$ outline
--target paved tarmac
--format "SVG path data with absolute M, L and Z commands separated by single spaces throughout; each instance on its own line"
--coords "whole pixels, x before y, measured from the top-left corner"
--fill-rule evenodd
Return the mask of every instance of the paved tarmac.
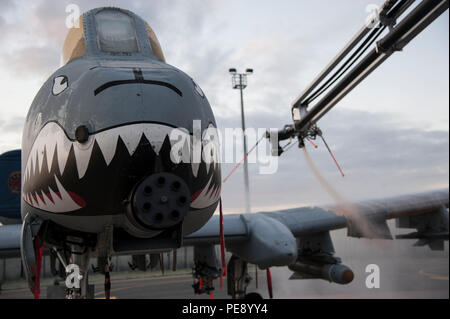
M 347 265 L 351 266 L 355 273 L 355 280 L 347 286 L 343 286 L 326 282 L 322 280 L 310 280 L 288 281 L 291 272 L 286 268 L 273 268 L 272 273 L 274 294 L 274 298 L 324 298 L 328 299 L 379 298 L 413 298 L 449 298 L 449 264 L 448 253 L 433 253 L 425 257 L 405 257 L 401 256 L 394 262 L 392 256 L 381 258 L 377 256 L 350 259 Z M 207 295 L 197 296 L 193 293 L 191 276 L 185 269 L 174 273 L 170 272 L 162 276 L 152 273 L 132 273 L 122 274 L 116 273 L 112 278 L 112 285 L 111 296 L 118 299 L 209 299 Z M 380 289 L 367 289 L 366 284 L 367 273 L 365 267 L 375 258 L 380 270 Z M 0 295 L 0 299 L 26 299 L 33 297 L 23 284 L 22 288 L 8 289 L 8 284 Z M 259 270 L 258 275 L 258 290 L 254 279 L 249 285 L 248 292 L 258 291 L 264 298 L 268 298 L 265 271 Z M 96 282 L 95 297 L 100 298 L 104 297 L 103 288 L 101 277 L 97 276 L 92 280 Z M 226 294 L 226 280 L 224 280 L 224 288 L 221 292 L 218 279 L 216 282 L 217 288 L 214 294 L 214 298 L 229 298 Z M 254 266 L 250 266 L 249 271 L 251 276 L 255 279 L 255 271 Z M 46 288 L 42 287 L 42 296 L 46 297 Z
M 271 268 L 274 297 L 286 299 L 296 298 L 341 299 L 362 299 L 371 298 L 406 299 L 430 298 L 449 299 L 449 243 L 445 242 L 445 251 L 432 251 L 427 247 L 413 247 L 415 240 L 396 240 L 392 241 L 357 239 L 347 237 L 345 229 L 332 233 L 334 247 L 337 255 L 342 258 L 342 263 L 350 267 L 356 276 L 353 282 L 345 286 L 327 282 L 323 280 L 288 280 L 292 273 L 287 267 Z M 115 299 L 206 299 L 210 296 L 196 296 L 191 286 L 193 282 L 191 275 L 191 270 L 180 270 L 176 272 L 166 271 L 164 277 L 158 272 L 142 272 L 132 271 L 111 273 L 111 294 Z M 32 298 L 31 293 L 26 289 L 27 285 L 25 281 L 4 283 L 3 290 L 0 294 L 0 299 L 17 298 Z M 254 279 L 250 284 L 246 292 L 259 292 L 264 298 L 268 298 L 265 270 L 258 270 L 258 290 Z M 380 288 L 368 289 L 366 283 L 368 275 L 366 267 L 374 264 L 378 266 L 380 273 Z M 95 298 L 104 298 L 103 286 L 104 278 L 99 275 L 95 275 L 90 278 L 90 282 L 95 284 Z M 223 279 L 224 289 L 219 290 L 219 280 L 216 280 L 214 298 L 228 298 L 226 291 L 226 278 Z M 46 298 L 46 285 L 52 284 L 52 279 L 42 279 L 41 297 Z M 249 273 L 255 280 L 255 269 L 254 265 L 249 265 Z

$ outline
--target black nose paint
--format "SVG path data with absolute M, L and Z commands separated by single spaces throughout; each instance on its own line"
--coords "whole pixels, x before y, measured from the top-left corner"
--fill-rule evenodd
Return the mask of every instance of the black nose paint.
M 89 132 L 87 127 L 83 125 L 76 128 L 75 135 L 76 140 L 80 143 L 86 143 L 89 137 Z

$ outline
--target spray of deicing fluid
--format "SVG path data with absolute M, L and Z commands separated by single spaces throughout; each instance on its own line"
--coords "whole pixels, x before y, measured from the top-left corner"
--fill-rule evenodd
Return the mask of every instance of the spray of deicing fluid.
M 348 202 L 324 177 L 314 163 L 310 157 L 308 151 L 304 146 L 303 150 L 305 157 L 307 163 L 314 175 L 322 186 L 333 199 L 337 205 L 335 210 L 336 214 L 343 216 L 351 220 L 352 223 L 358 224 L 359 227 L 364 236 L 370 238 L 374 237 L 374 232 L 367 221 L 364 217 L 359 211 L 358 207 Z

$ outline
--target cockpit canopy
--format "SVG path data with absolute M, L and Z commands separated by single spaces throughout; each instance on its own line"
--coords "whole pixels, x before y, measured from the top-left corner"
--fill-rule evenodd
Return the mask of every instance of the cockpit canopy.
M 134 53 L 140 51 L 136 34 L 136 29 L 132 17 L 117 10 L 103 10 L 96 13 L 95 18 L 97 34 L 97 41 L 99 49 L 103 52 L 124 53 Z
M 64 65 L 77 58 L 83 56 L 86 52 L 86 34 L 96 34 L 96 41 L 99 52 L 114 54 L 131 54 L 141 52 L 141 48 L 142 44 L 139 39 L 136 24 L 136 20 L 140 18 L 130 12 L 116 8 L 103 8 L 101 9 L 94 9 L 94 24 L 89 24 L 83 23 L 87 14 L 82 15 L 79 19 L 69 31 L 65 40 L 62 52 L 62 64 Z M 147 22 L 143 21 L 145 28 L 146 37 L 148 38 L 154 56 L 160 61 L 165 62 L 165 58 L 158 40 L 154 32 Z M 85 27 L 92 28 L 96 30 L 84 30 Z

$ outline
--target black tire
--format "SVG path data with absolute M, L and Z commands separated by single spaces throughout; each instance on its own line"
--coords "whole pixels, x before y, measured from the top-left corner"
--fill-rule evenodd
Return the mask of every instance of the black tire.
M 138 270 L 141 271 L 146 271 L 147 267 L 146 260 L 146 255 L 133 255 L 133 261 L 137 267 Z

